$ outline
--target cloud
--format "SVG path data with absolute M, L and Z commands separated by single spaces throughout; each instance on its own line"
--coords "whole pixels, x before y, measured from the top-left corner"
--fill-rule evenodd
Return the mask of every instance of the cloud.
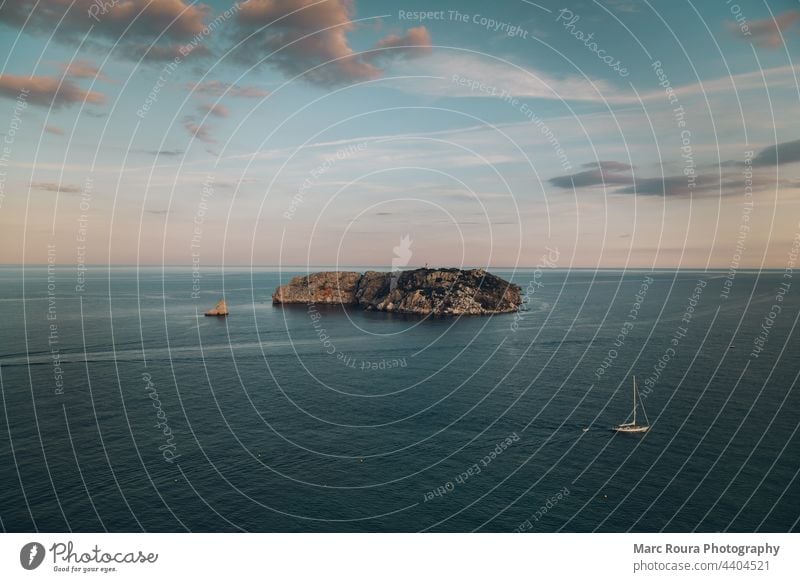
M 626 163 L 614 161 L 598 161 L 596 162 L 583 163 L 581 167 L 588 168 L 599 168 L 611 172 L 624 172 L 632 170 L 633 166 Z
M 105 102 L 105 96 L 97 92 L 84 90 L 68 80 L 42 76 L 29 77 L 3 74 L 0 78 L 0 96 L 17 100 L 22 92 L 27 91 L 27 102 L 37 105 L 57 107 L 84 102 L 94 104 L 101 104 Z
M 146 150 L 139 149 L 135 150 L 131 150 L 132 152 L 146 154 L 156 156 L 175 157 L 180 156 L 184 154 L 184 150 L 177 149 L 163 150 Z
M 408 58 L 413 58 L 425 56 L 431 53 L 431 38 L 427 29 L 423 26 L 408 29 L 405 34 L 401 36 L 395 35 L 389 35 L 380 40 L 375 46 L 372 52 L 365 56 L 368 60 L 375 61 L 381 60 L 388 57 L 393 58 L 403 57 Z
M 720 171 L 713 173 L 697 174 L 692 183 L 686 175 L 682 175 L 637 179 L 633 186 L 619 189 L 614 193 L 662 196 L 703 196 L 707 195 L 728 196 L 742 196 L 748 191 L 753 192 L 774 191 L 780 188 L 791 187 L 791 180 L 777 180 L 772 172 L 760 172 L 754 171 L 751 176 L 746 176 L 738 169 L 734 171 Z
M 77 186 L 66 185 L 49 182 L 32 182 L 30 184 L 31 188 L 44 191 L 63 193 L 68 193 L 72 194 L 81 192 L 81 188 Z
M 108 82 L 110 79 L 102 73 L 99 70 L 95 64 L 88 60 L 77 60 L 70 63 L 62 63 L 60 66 L 64 75 L 72 78 L 91 79 L 95 79 Z
M 210 28 L 205 28 L 210 8 L 203 4 L 188 0 L 7 0 L 0 3 L 0 23 L 18 28 L 32 35 L 47 35 L 63 42 L 74 44 L 84 42 L 102 52 L 111 50 L 110 42 L 114 42 L 118 54 L 137 59 L 144 55 L 149 60 L 162 60 L 174 58 L 179 55 L 180 42 L 191 41 L 188 46 L 197 46 L 196 50 L 190 52 L 194 55 L 208 54 L 207 50 L 196 44 L 197 40 L 208 34 Z
M 640 6 L 636 1 L 632 0 L 606 0 L 605 4 L 609 8 L 615 11 L 619 12 L 632 13 L 639 12 Z
M 614 186 L 613 194 L 626 195 L 676 197 L 743 194 L 747 188 L 753 191 L 762 191 L 787 186 L 790 182 L 776 180 L 773 173 L 754 171 L 746 177 L 741 170 L 742 162 L 725 162 L 713 166 L 713 172 L 697 173 L 692 177 L 685 175 L 666 175 L 651 177 L 638 177 L 632 174 L 634 167 L 625 163 L 613 161 L 599 161 L 582 164 L 582 168 L 590 168 L 574 174 L 554 177 L 549 180 L 551 185 L 565 189 L 591 188 L 597 186 Z M 800 139 L 796 142 L 789 142 L 791 154 L 800 161 Z M 769 165 L 770 156 L 765 153 L 763 164 L 756 164 L 754 159 L 754 165 Z M 764 148 L 759 155 L 770 150 L 774 148 Z
M 209 10 L 207 6 L 179 0 L 132 0 L 99 2 L 95 0 L 15 0 L 11 2 L 3 2 L 0 8 L 0 22 L 16 27 L 53 33 L 61 37 L 77 36 L 90 31 L 116 40 L 124 33 L 129 35 L 156 38 L 163 32 L 166 37 L 185 40 L 202 33 Z
M 239 54 L 239 58 L 247 61 L 278 51 L 269 60 L 285 73 L 292 76 L 300 74 L 327 61 L 335 61 L 326 66 L 307 73 L 306 78 L 310 81 L 326 85 L 335 83 L 343 79 L 354 81 L 373 79 L 381 74 L 377 67 L 358 58 L 348 42 L 347 34 L 356 28 L 352 20 L 353 2 L 348 0 L 330 0 L 323 2 L 312 0 L 251 0 L 246 3 L 240 3 L 237 18 L 241 36 L 246 36 L 264 26 L 247 44 Z M 260 50 L 252 51 L 254 43 Z
M 606 80 L 588 79 L 577 75 L 553 74 L 529 67 L 523 67 L 488 56 L 450 52 L 438 52 L 421 61 L 413 63 L 401 58 L 393 68 L 393 72 L 399 75 L 428 76 L 428 79 L 417 78 L 411 83 L 402 79 L 387 81 L 393 86 L 405 91 L 445 97 L 502 98 L 506 96 L 541 98 L 555 100 L 601 102 L 605 100 L 611 103 L 637 103 L 635 94 L 617 89 Z M 663 101 L 663 91 L 656 96 Z
M 602 103 L 612 105 L 640 105 L 639 98 L 646 103 L 654 102 L 660 104 L 664 102 L 664 93 L 662 89 L 641 93 L 640 97 L 623 86 L 617 87 L 607 80 L 560 73 L 552 73 L 529 66 L 523 67 L 489 56 L 438 51 L 423 60 L 411 63 L 401 60 L 393 66 L 392 73 L 399 75 L 412 75 L 416 77 L 411 83 L 403 79 L 393 79 L 385 82 L 391 86 L 410 93 L 452 98 L 486 98 L 529 97 L 542 99 Z M 740 96 L 749 91 L 757 92 L 759 101 L 764 100 L 763 93 L 767 87 L 771 90 L 785 88 L 796 92 L 796 71 L 793 64 L 722 76 L 673 87 L 680 99 L 708 99 L 719 94 L 726 100 L 735 90 Z M 430 78 L 418 78 L 424 75 Z
M 633 185 L 616 190 L 615 193 L 622 194 L 650 195 L 663 196 L 685 196 L 697 193 L 719 190 L 721 182 L 719 175 L 706 174 L 696 175 L 692 183 L 685 175 L 675 176 L 669 176 L 637 179 Z
M 778 48 L 783 45 L 782 33 L 791 28 L 800 18 L 800 10 L 789 10 L 771 18 L 746 22 L 741 27 L 739 23 L 732 21 L 727 21 L 726 26 L 736 37 L 753 43 L 760 47 L 774 49 Z
M 785 142 L 764 148 L 755 155 L 752 161 L 753 166 L 769 166 L 780 165 L 800 161 L 800 140 Z
M 794 140 L 780 143 L 762 148 L 758 153 L 754 155 L 751 161 L 753 167 L 765 167 L 774 166 L 792 163 L 800 161 L 800 140 Z M 735 167 L 743 167 L 747 164 L 741 160 L 727 160 L 720 163 L 720 166 L 724 168 Z
M 198 94 L 219 97 L 221 96 L 243 98 L 264 98 L 271 93 L 256 86 L 241 86 L 214 80 L 198 83 L 190 83 L 186 85 L 187 89 Z
M 64 131 L 62 128 L 55 126 L 51 125 L 47 125 L 43 128 L 45 132 L 60 136 L 64 136 Z
M 186 119 L 184 122 L 184 126 L 189 133 L 194 137 L 206 143 L 216 143 L 216 140 L 211 135 L 207 126 L 197 123 L 191 119 Z
M 412 47 L 408 44 L 426 44 L 429 50 L 430 38 L 424 26 L 411 29 L 402 36 L 392 35 L 378 42 L 375 49 L 388 49 L 360 55 L 349 44 L 348 34 L 357 28 L 352 19 L 354 15 L 354 2 L 350 0 L 252 0 L 238 4 L 237 23 L 237 36 L 240 41 L 252 34 L 237 53 L 236 58 L 250 64 L 258 62 L 266 55 L 271 55 L 268 61 L 289 76 L 303 75 L 304 80 L 323 86 L 332 86 L 350 82 L 366 81 L 380 77 L 384 73 L 378 62 L 384 64 L 393 59 L 420 53 L 426 47 Z
M 599 161 L 584 164 L 581 166 L 589 169 L 572 174 L 553 177 L 547 181 L 552 185 L 561 188 L 568 189 L 600 185 L 623 184 L 633 184 L 634 180 L 630 173 L 632 166 L 621 162 L 611 161 Z
M 129 49 L 129 54 L 146 61 L 162 62 L 165 61 L 173 61 L 176 59 L 185 59 L 189 57 L 205 56 L 211 53 L 204 45 L 158 44 L 134 44 Z
M 227 118 L 230 114 L 229 110 L 225 105 L 217 103 L 218 104 L 201 104 L 197 107 L 200 111 L 210 115 L 222 118 Z

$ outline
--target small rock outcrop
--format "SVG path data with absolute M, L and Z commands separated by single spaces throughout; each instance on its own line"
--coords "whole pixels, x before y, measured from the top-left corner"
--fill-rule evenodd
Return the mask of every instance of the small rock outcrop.
M 321 272 L 308 275 L 295 277 L 286 285 L 278 287 L 272 297 L 273 303 L 314 303 L 352 305 L 356 304 L 356 292 L 362 275 L 358 272 L 348 271 L 332 271 L 330 272 Z
M 295 277 L 286 285 L 279 287 L 272 296 L 273 302 L 278 304 L 297 303 L 312 303 L 356 305 L 364 309 L 397 313 L 425 315 L 476 315 L 515 312 L 521 304 L 520 287 L 482 269 L 461 270 L 456 268 L 440 269 L 423 269 L 388 272 L 368 271 L 364 273 L 331 271 Z
M 223 299 L 218 302 L 214 308 L 205 312 L 204 316 L 211 316 L 224 317 L 229 315 L 229 310 L 225 300 Z

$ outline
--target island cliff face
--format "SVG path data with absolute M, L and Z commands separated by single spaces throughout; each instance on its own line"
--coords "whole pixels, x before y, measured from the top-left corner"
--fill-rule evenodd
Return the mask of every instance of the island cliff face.
M 272 297 L 274 304 L 309 303 L 352 305 L 368 310 L 425 315 L 476 315 L 515 312 L 521 304 L 520 287 L 481 269 L 463 270 L 454 268 L 446 269 L 424 269 L 390 272 L 367 271 L 363 275 L 357 272 L 347 271 L 321 272 L 293 278 L 288 284 L 277 288 Z

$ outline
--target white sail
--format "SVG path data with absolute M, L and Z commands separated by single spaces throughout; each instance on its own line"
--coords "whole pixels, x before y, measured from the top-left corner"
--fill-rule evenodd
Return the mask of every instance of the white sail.
M 633 421 L 615 425 L 612 430 L 616 432 L 633 433 L 641 433 L 649 431 L 649 423 L 643 403 L 641 404 L 643 413 L 645 417 L 646 424 L 637 424 L 637 409 L 640 402 L 638 395 L 635 376 L 633 378 Z

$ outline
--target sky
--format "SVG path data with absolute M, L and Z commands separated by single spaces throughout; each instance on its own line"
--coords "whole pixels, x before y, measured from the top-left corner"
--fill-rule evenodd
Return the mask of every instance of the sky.
M 800 5 L 793 1 L 530 1 L 484 2 L 305 0 L 251 0 L 244 2 L 169 0 L 0 0 L 0 181 L 0 264 L 104 265 L 397 265 L 535 267 L 556 258 L 558 268 L 787 268 L 800 240 L 800 86 L 794 60 L 800 46 Z

